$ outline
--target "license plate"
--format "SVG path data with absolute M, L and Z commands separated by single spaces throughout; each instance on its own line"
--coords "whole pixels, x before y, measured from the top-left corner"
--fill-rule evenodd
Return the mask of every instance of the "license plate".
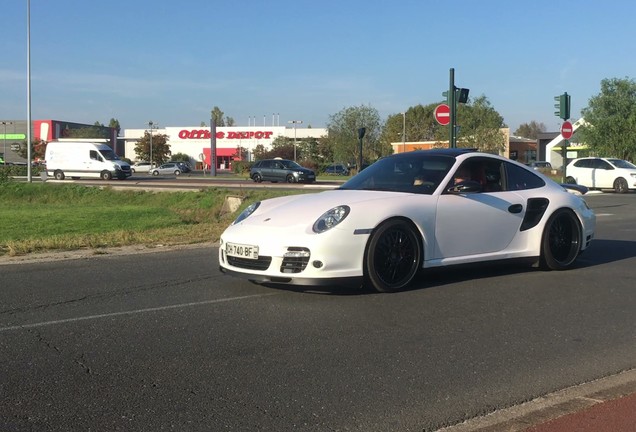
M 258 246 L 229 243 L 226 243 L 226 254 L 229 256 L 239 257 L 249 259 L 258 259 Z

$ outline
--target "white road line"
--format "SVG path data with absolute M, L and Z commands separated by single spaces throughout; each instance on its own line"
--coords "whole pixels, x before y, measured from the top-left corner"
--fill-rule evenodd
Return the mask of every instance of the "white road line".
M 270 294 L 265 294 L 245 296 L 211 300 L 207 301 L 187 303 L 174 305 L 150 308 L 127 311 L 93 315 L 88 316 L 41 322 L 37 323 L 26 324 L 4 327 L 0 327 L 0 332 L 26 329 L 75 322 L 89 320 L 127 315 L 132 315 L 136 314 L 161 311 L 173 309 L 219 303 L 247 299 L 263 297 L 281 294 L 279 293 L 268 293 Z

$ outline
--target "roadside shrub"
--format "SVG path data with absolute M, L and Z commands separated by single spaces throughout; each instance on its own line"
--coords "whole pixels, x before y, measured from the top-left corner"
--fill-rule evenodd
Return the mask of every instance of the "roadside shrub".
M 232 164 L 232 171 L 237 174 L 244 174 L 249 173 L 250 170 L 253 164 L 251 162 L 243 161 L 233 161 Z

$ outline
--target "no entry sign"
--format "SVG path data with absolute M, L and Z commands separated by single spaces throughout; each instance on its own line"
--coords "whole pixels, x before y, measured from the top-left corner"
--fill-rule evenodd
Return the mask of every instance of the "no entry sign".
M 564 121 L 561 127 L 561 134 L 566 140 L 571 138 L 573 134 L 573 126 L 571 122 L 567 121 Z
M 448 125 L 450 122 L 450 107 L 446 104 L 440 104 L 435 108 L 434 113 L 435 118 L 438 123 L 442 125 Z

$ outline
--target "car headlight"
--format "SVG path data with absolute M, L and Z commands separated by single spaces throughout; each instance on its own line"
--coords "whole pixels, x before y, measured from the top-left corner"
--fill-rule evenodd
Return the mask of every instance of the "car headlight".
M 259 207 L 261 202 L 260 201 L 254 203 L 250 205 L 246 208 L 241 213 L 235 220 L 232 224 L 233 225 L 238 223 L 244 220 L 248 217 Z
M 343 221 L 348 215 L 350 211 L 350 207 L 345 205 L 341 205 L 333 208 L 329 210 L 319 217 L 314 223 L 312 228 L 315 233 L 321 233 L 326 231 L 334 227 Z

